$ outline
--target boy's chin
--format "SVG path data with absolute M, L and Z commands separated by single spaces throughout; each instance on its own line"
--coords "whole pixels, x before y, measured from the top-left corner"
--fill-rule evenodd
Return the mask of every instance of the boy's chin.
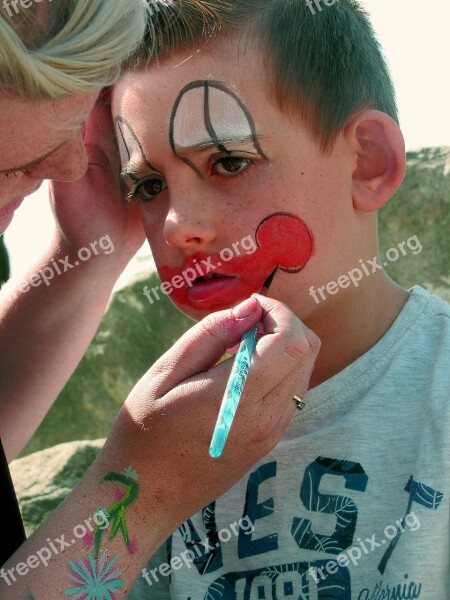
M 200 321 L 209 315 L 213 313 L 218 312 L 224 310 L 230 309 L 240 304 L 240 301 L 235 303 L 228 306 L 221 306 L 215 309 L 208 309 L 202 310 L 194 308 L 190 306 L 178 303 L 173 301 L 173 303 L 180 312 L 187 317 L 195 321 Z
M 196 309 L 189 306 L 183 305 L 176 303 L 174 303 L 177 309 L 187 317 L 195 321 L 200 321 L 209 315 L 220 310 L 226 310 L 226 308 L 222 309 L 212 310 L 214 309 L 202 310 Z M 232 306 L 228 307 L 232 309 Z

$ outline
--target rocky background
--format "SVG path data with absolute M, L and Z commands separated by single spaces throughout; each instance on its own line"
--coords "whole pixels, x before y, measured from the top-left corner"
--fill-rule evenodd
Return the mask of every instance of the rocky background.
M 136 381 L 150 366 L 192 323 L 177 312 L 166 297 L 151 305 L 142 293 L 144 285 L 155 286 L 159 281 L 155 273 L 146 273 L 114 295 L 97 334 L 80 365 L 33 438 L 24 450 L 23 455 L 28 455 L 13 462 L 12 471 L 28 532 L 32 531 L 59 503 L 78 481 L 96 456 L 103 439 L 107 435 L 115 415 Z M 419 284 L 450 302 L 450 147 L 425 149 L 408 153 L 408 173 L 400 190 L 380 213 L 380 240 L 381 254 L 414 236 L 418 237 L 423 248 L 420 254 L 414 254 L 405 247 L 409 254 L 387 265 L 386 269 L 393 279 L 406 288 Z M 0 270 L 6 267 L 0 258 Z M 98 440 L 93 442 L 79 440 Z

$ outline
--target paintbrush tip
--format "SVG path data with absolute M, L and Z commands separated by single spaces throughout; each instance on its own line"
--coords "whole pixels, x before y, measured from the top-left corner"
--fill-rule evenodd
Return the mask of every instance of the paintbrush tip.
M 268 276 L 268 277 L 265 281 L 262 287 L 261 292 L 262 293 L 267 293 L 277 271 L 278 267 Z

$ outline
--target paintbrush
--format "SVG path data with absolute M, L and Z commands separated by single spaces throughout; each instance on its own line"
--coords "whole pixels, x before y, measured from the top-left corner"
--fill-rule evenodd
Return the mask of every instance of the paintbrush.
M 235 356 L 232 368 L 225 390 L 209 449 L 209 453 L 212 458 L 217 458 L 221 456 L 242 395 L 249 371 L 252 357 L 256 346 L 259 323 L 243 334 Z M 272 282 L 278 267 L 269 275 L 262 288 L 261 293 L 266 294 Z

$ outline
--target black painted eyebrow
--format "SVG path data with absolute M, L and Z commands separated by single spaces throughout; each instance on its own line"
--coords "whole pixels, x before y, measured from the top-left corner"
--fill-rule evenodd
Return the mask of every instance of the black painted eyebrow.
M 123 117 L 117 115 L 115 121 L 128 155 L 129 161 L 126 167 L 123 168 L 121 175 L 126 171 L 124 176 L 129 175 L 132 179 L 136 168 L 138 173 L 146 168 L 156 172 L 162 174 L 157 168 L 153 166 L 147 158 L 141 142 L 131 126 Z M 127 127 L 141 154 L 142 163 L 137 162 L 133 162 L 131 151 L 126 142 L 122 129 L 123 125 Z M 133 167 L 130 170 L 129 166 Z
M 132 158 L 122 169 L 120 175 L 123 178 L 128 177 L 134 180 L 138 180 L 142 176 L 148 171 L 151 171 L 156 174 L 163 176 L 163 173 L 158 169 L 150 165 L 149 161 L 134 161 Z
M 212 148 L 218 148 L 222 147 L 222 151 L 227 152 L 229 151 L 227 147 L 228 145 L 247 144 L 252 144 L 254 147 L 255 136 L 258 140 L 258 136 L 249 135 L 244 137 L 233 137 L 223 138 L 205 139 L 205 141 L 200 143 L 186 146 L 183 146 L 176 144 L 177 147 L 185 151 L 203 152 Z

